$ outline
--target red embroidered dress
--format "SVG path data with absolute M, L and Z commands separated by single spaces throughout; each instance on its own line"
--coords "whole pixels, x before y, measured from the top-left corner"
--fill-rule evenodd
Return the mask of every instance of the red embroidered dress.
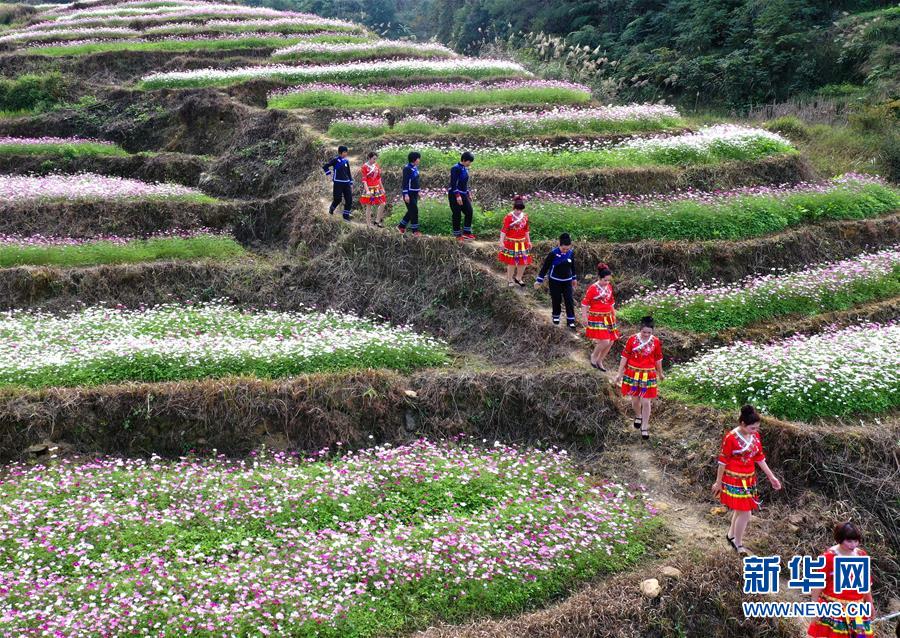
M 617 324 L 614 307 L 615 302 L 612 285 L 607 282 L 598 281 L 589 286 L 582 301 L 582 306 L 588 306 L 586 337 L 592 340 L 616 340 L 621 336 L 617 328 Z
M 751 511 L 759 508 L 755 463 L 766 460 L 758 432 L 744 436 L 736 428 L 725 435 L 723 439 L 721 452 L 717 461 L 725 466 L 720 497 L 722 504 L 732 510 Z
M 382 183 L 382 174 L 379 165 L 376 163 L 372 165 L 364 163 L 361 169 L 363 182 L 368 186 L 369 191 L 368 195 L 363 194 L 360 199 L 361 205 L 371 205 L 378 206 L 386 203 L 386 193 Z
M 621 390 L 623 396 L 637 396 L 650 399 L 657 397 L 657 376 L 655 366 L 663 357 L 661 343 L 657 337 L 653 335 L 646 341 L 642 341 L 639 333 L 629 337 L 621 356 L 628 360 L 623 375 Z
M 506 215 L 501 231 L 504 235 L 503 247 L 497 257 L 503 263 L 509 265 L 528 265 L 532 263 L 530 252 L 532 246 L 528 240 L 528 235 L 530 227 L 527 215 L 523 212 L 514 211 Z
M 860 617 L 852 617 L 846 614 L 846 608 L 844 615 L 840 617 L 827 617 L 819 618 L 812 622 L 808 630 L 808 635 L 817 638 L 867 638 L 875 635 L 871 625 L 871 619 Z M 826 584 L 819 596 L 819 602 L 838 602 L 842 603 L 863 601 L 867 595 L 850 590 L 846 590 L 837 595 L 834 590 L 834 560 L 837 555 L 832 549 L 828 549 L 821 555 L 825 557 L 825 566 Z M 854 556 L 867 556 L 866 552 L 861 548 L 856 548 Z

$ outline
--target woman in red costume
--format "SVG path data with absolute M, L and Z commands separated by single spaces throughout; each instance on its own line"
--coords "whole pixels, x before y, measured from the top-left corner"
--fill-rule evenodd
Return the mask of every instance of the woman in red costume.
M 653 334 L 654 322 L 652 317 L 646 316 L 641 319 L 639 332 L 628 339 L 622 354 L 615 384 L 621 384 L 622 395 L 631 397 L 633 410 L 635 415 L 633 424 L 635 428 L 640 428 L 643 440 L 649 439 L 649 421 L 652 399 L 657 397 L 657 383 L 663 379 L 662 361 L 663 355 L 660 340 Z
M 500 234 L 500 251 L 497 258 L 507 266 L 507 280 L 509 288 L 517 285 L 521 287 L 527 286 L 523 279 L 525 268 L 533 262 L 530 253 L 532 246 L 530 239 L 530 229 L 527 215 L 524 211 L 525 207 L 525 200 L 520 196 L 516 196 L 513 205 L 513 211 L 506 215 Z
M 367 160 L 361 168 L 364 193 L 360 199 L 360 203 L 365 207 L 366 225 L 372 225 L 372 207 L 378 207 L 374 226 L 384 229 L 383 220 L 386 201 L 386 193 L 382 183 L 382 175 L 380 167 L 377 163 L 378 153 L 370 152 L 367 156 Z
M 774 490 L 780 490 L 782 485 L 778 478 L 774 475 L 766 463 L 759 432 L 760 418 L 755 408 L 746 404 L 741 410 L 738 426 L 730 431 L 724 436 L 718 462 L 717 478 L 712 487 L 713 494 L 720 498 L 722 504 L 732 511 L 731 523 L 726 539 L 736 551 L 742 554 L 750 553 L 743 545 L 744 534 L 749 523 L 752 511 L 759 509 L 759 502 L 755 464 L 765 473 Z
M 582 321 L 586 327 L 586 337 L 595 342 L 594 349 L 590 356 L 590 362 L 593 368 L 606 372 L 603 362 L 614 342 L 621 336 L 617 326 L 614 305 L 615 301 L 611 282 L 612 271 L 604 262 L 597 265 L 598 273 L 598 280 L 589 286 L 582 301 Z
M 838 524 L 833 531 L 836 544 L 827 549 L 822 555 L 825 559 L 826 584 L 824 588 L 811 590 L 812 600 L 820 602 L 839 602 L 844 608 L 844 614 L 838 617 L 821 617 L 812 622 L 808 630 L 808 635 L 817 638 L 868 638 L 874 636 L 870 617 L 850 616 L 845 606 L 849 602 L 868 602 L 874 615 L 874 602 L 871 590 L 871 577 L 869 584 L 869 592 L 865 594 L 846 589 L 840 593 L 835 593 L 835 558 L 839 556 L 867 556 L 866 552 L 860 546 L 862 536 L 860 530 L 850 521 Z

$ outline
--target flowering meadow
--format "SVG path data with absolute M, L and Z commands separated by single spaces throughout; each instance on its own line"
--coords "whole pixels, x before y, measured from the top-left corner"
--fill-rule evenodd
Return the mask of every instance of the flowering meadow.
M 276 378 L 322 371 L 374 368 L 410 369 L 444 364 L 448 360 L 445 345 L 434 339 L 416 334 L 409 327 L 394 327 L 335 312 L 282 312 L 274 310 L 245 311 L 222 302 L 192 305 L 169 304 L 134 310 L 117 308 L 91 307 L 62 316 L 26 311 L 11 311 L 0 315 L 0 385 L 36 387 L 94 385 L 127 381 L 160 381 L 215 378 L 237 375 Z
M 434 43 L 409 42 L 394 40 L 374 40 L 364 42 L 327 45 L 303 42 L 276 50 L 271 57 L 281 60 L 295 60 L 327 62 L 331 63 L 352 60 L 395 57 L 410 58 L 457 58 L 457 54 L 445 46 Z
M 688 398 L 730 408 L 737 408 L 748 402 L 762 411 L 780 417 L 800 420 L 880 412 L 896 408 L 900 403 L 900 324 L 870 324 L 841 329 L 830 329 L 812 336 L 800 335 L 770 344 L 757 344 L 742 342 L 712 350 L 672 369 L 663 385 Z
M 330 123 L 328 134 L 332 137 L 376 137 L 388 133 L 430 136 L 436 134 L 502 135 L 500 136 L 555 134 L 628 133 L 669 129 L 684 125 L 675 107 L 653 104 L 631 104 L 631 105 L 582 108 L 556 106 L 552 108 L 530 111 L 497 109 L 462 115 L 453 115 L 445 122 L 423 115 L 412 116 L 396 121 L 392 128 L 384 117 L 354 115 L 334 120 Z
M 515 613 L 571 589 L 576 583 L 628 566 L 645 551 L 644 543 L 655 524 L 640 490 L 580 474 L 565 452 L 421 440 L 396 447 L 385 445 L 335 456 L 324 450 L 309 457 L 270 452 L 233 462 L 225 458 L 176 460 L 100 458 L 86 462 L 58 461 L 49 466 L 9 465 L 0 488 L 0 631 L 9 636 L 64 635 L 71 638 L 120 635 L 185 636 L 265 636 L 372 637 L 420 628 L 437 621 L 459 621 L 476 615 Z
M 122 149 L 114 143 L 91 139 L 48 137 L 33 138 L 0 136 L 0 154 L 45 155 L 58 155 L 66 157 L 119 156 L 128 155 L 127 151 Z
M 268 96 L 268 107 L 285 109 L 300 108 L 339 107 L 344 109 L 377 108 L 474 106 L 479 105 L 571 104 L 588 103 L 591 98 L 590 88 L 582 85 L 552 80 L 515 79 L 495 82 L 462 82 L 456 83 L 436 82 L 422 83 L 400 88 L 374 84 L 363 86 L 315 83 L 272 91 Z
M 145 38 L 108 40 L 98 39 L 89 39 L 44 43 L 34 45 L 27 47 L 27 52 L 51 57 L 84 55 L 101 52 L 118 51 L 146 51 L 181 52 L 261 48 L 275 48 L 289 44 L 307 40 L 325 43 L 337 41 L 346 41 L 346 37 L 331 35 L 317 35 L 304 38 L 297 36 L 287 36 L 275 33 L 255 32 L 170 36 L 149 39 Z
M 0 190 L 4 195 L 6 204 L 24 201 L 40 201 L 119 200 L 139 199 L 144 200 L 179 200 L 214 204 L 217 200 L 204 194 L 196 189 L 169 183 L 149 183 L 134 179 L 106 176 L 90 173 L 81 173 L 72 175 L 54 174 L 40 177 L 30 176 L 0 175 Z
M 653 315 L 658 324 L 675 328 L 707 333 L 786 315 L 814 315 L 822 312 L 846 309 L 858 304 L 900 296 L 900 245 L 888 249 L 832 263 L 814 266 L 795 272 L 784 274 L 755 275 L 733 284 L 712 283 L 701 287 L 688 287 L 678 284 L 637 295 L 620 308 L 618 316 L 635 324 L 642 316 Z
M 802 224 L 828 220 L 870 218 L 900 210 L 900 192 L 875 177 L 861 175 L 849 175 L 823 182 L 780 186 L 752 187 L 712 192 L 688 190 L 671 194 L 647 195 L 611 195 L 603 197 L 585 197 L 575 194 L 540 192 L 525 196 L 533 240 L 551 240 L 567 231 L 575 240 L 600 240 L 607 241 L 740 239 L 773 233 Z M 424 192 L 420 207 L 420 223 L 423 233 L 450 235 L 451 228 L 445 191 Z M 482 234 L 498 234 L 508 209 L 482 210 L 475 192 L 475 224 Z M 404 207 L 396 205 L 390 221 L 399 221 Z M 477 185 L 477 170 L 472 182 Z
M 303 42 L 306 38 L 313 37 L 319 42 L 359 42 L 370 38 L 363 28 L 341 20 L 331 20 L 309 14 L 225 4 L 181 0 L 169 3 L 149 2 L 129 2 L 106 6 L 65 6 L 42 13 L 42 22 L 6 31 L 0 38 L 0 45 L 25 47 L 28 52 L 48 56 L 81 55 L 105 51 L 179 51 L 260 48 L 280 49 Z
M 268 79 L 283 82 L 309 82 L 321 80 L 350 81 L 372 81 L 382 79 L 412 77 L 433 77 L 462 76 L 474 79 L 525 76 L 530 74 L 519 64 L 502 60 L 478 59 L 454 60 L 379 60 L 328 65 L 328 64 L 302 66 L 278 65 L 255 66 L 224 69 L 207 68 L 183 71 L 157 72 L 143 77 L 139 86 L 145 89 L 187 87 L 224 86 L 252 80 Z
M 533 171 L 538 170 L 574 170 L 598 168 L 653 165 L 668 165 L 681 166 L 739 160 L 753 160 L 772 155 L 797 152 L 791 143 L 779 135 L 761 129 L 730 125 L 716 125 L 692 134 L 639 138 L 616 144 L 600 141 L 576 141 L 565 143 L 526 142 L 504 146 L 489 146 L 469 149 L 476 157 L 475 167 Z M 382 167 L 395 167 L 404 165 L 409 151 L 416 150 L 422 153 L 422 165 L 451 165 L 459 159 L 460 148 L 444 147 L 424 142 L 385 145 L 379 151 Z
M 86 266 L 105 264 L 134 263 L 158 260 L 191 260 L 203 258 L 227 259 L 245 254 L 244 249 L 229 235 L 208 229 L 190 231 L 174 230 L 141 238 L 110 236 L 88 238 L 0 235 L 0 267 L 7 267 L 27 265 Z

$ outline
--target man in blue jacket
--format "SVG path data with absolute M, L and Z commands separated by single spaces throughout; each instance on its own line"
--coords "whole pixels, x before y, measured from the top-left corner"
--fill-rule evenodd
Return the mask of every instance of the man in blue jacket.
M 344 203 L 343 218 L 349 222 L 352 216 L 352 187 L 353 181 L 348 159 L 348 147 L 341 145 L 338 149 L 338 155 L 322 166 L 326 176 L 331 176 L 333 184 L 333 200 L 329 208 L 329 214 L 333 214 L 343 198 Z
M 476 239 L 472 232 L 472 222 L 473 210 L 470 197 L 468 184 L 469 176 L 468 169 L 474 160 L 474 155 L 468 151 L 462 153 L 460 161 L 450 169 L 450 183 L 448 189 L 449 204 L 452 212 L 453 233 L 459 242 Z
M 545 259 L 536 280 L 534 287 L 538 289 L 547 278 L 552 304 L 552 321 L 554 325 L 559 325 L 563 300 L 565 304 L 567 325 L 570 330 L 576 330 L 576 323 L 573 293 L 577 286 L 577 275 L 572 242 L 569 233 L 562 233 L 559 238 L 559 245 L 551 250 Z
M 408 154 L 408 164 L 403 167 L 401 187 L 403 198 L 407 212 L 397 227 L 401 235 L 405 233 L 408 225 L 414 235 L 420 235 L 418 219 L 418 203 L 420 191 L 419 172 L 418 166 L 421 158 L 421 153 L 413 151 Z

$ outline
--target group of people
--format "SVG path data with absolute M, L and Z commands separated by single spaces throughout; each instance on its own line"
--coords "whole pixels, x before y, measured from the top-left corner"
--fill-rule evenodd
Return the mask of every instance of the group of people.
M 760 507 L 756 466 L 764 473 L 775 490 L 782 490 L 782 483 L 767 466 L 760 436 L 760 415 L 751 405 L 742 407 L 737 426 L 724 434 L 718 459 L 717 477 L 711 487 L 712 492 L 731 513 L 730 526 L 724 537 L 734 551 L 745 556 L 751 553 L 743 544 L 752 513 Z M 650 315 L 641 319 L 638 331 L 627 339 L 620 357 L 614 382 L 631 402 L 634 429 L 639 429 L 643 440 L 649 439 L 649 422 L 652 401 L 658 394 L 657 385 L 664 377 L 662 344 L 654 332 L 654 320 Z M 621 336 L 616 317 L 611 267 L 600 262 L 596 268 L 597 279 L 588 286 L 581 301 L 581 317 L 586 337 L 595 343 L 589 358 L 593 368 L 606 372 L 605 361 L 613 345 Z M 535 289 L 547 284 L 551 300 L 551 318 L 554 325 L 560 325 L 564 305 L 568 329 L 577 330 L 574 299 L 578 278 L 572 239 L 568 233 L 559 235 L 558 244 L 545 257 L 534 283 Z M 526 287 L 525 270 L 533 263 L 529 221 L 524 198 L 517 196 L 502 223 L 499 241 L 498 260 L 505 266 L 508 287 Z M 863 536 L 855 524 L 845 520 L 834 529 L 835 544 L 824 552 L 826 587 L 812 591 L 813 599 L 822 602 L 872 602 L 872 595 L 852 591 L 836 592 L 834 585 L 834 557 L 839 556 L 866 556 L 860 545 Z M 451 169 L 448 195 L 455 237 L 460 241 L 476 239 L 472 232 L 472 208 L 468 185 L 468 169 L 475 158 L 467 151 Z M 397 227 L 400 233 L 419 234 L 418 213 L 420 153 L 410 152 L 402 176 L 402 193 L 407 212 Z M 366 222 L 371 225 L 372 207 L 377 209 L 374 225 L 381 228 L 386 200 L 376 153 L 370 153 L 362 169 L 364 192 L 360 202 L 366 207 Z M 871 619 L 843 617 L 818 618 L 809 626 L 808 635 L 817 638 L 856 638 L 872 636 Z M 336 157 L 323 167 L 334 183 L 334 199 L 328 212 L 333 213 L 343 200 L 345 220 L 351 218 L 352 182 L 346 147 L 340 146 Z
M 462 152 L 459 161 L 450 169 L 450 181 L 447 191 L 453 226 L 453 234 L 459 242 L 477 239 L 472 231 L 473 210 L 469 188 L 469 168 L 476 158 L 469 152 Z M 369 152 L 361 170 L 363 193 L 360 198 L 360 203 L 365 210 L 366 224 L 384 229 L 383 221 L 387 199 L 377 152 Z M 329 214 L 333 214 L 343 202 L 343 219 L 349 222 L 352 218 L 353 196 L 353 177 L 348 158 L 349 148 L 341 144 L 336 156 L 322 166 L 325 175 L 330 177 L 333 185 L 333 198 L 329 208 Z M 413 151 L 408 154 L 407 163 L 402 169 L 401 190 L 406 212 L 396 229 L 403 235 L 409 230 L 413 235 L 420 235 L 419 220 L 419 199 L 421 191 L 419 169 L 421 153 Z

